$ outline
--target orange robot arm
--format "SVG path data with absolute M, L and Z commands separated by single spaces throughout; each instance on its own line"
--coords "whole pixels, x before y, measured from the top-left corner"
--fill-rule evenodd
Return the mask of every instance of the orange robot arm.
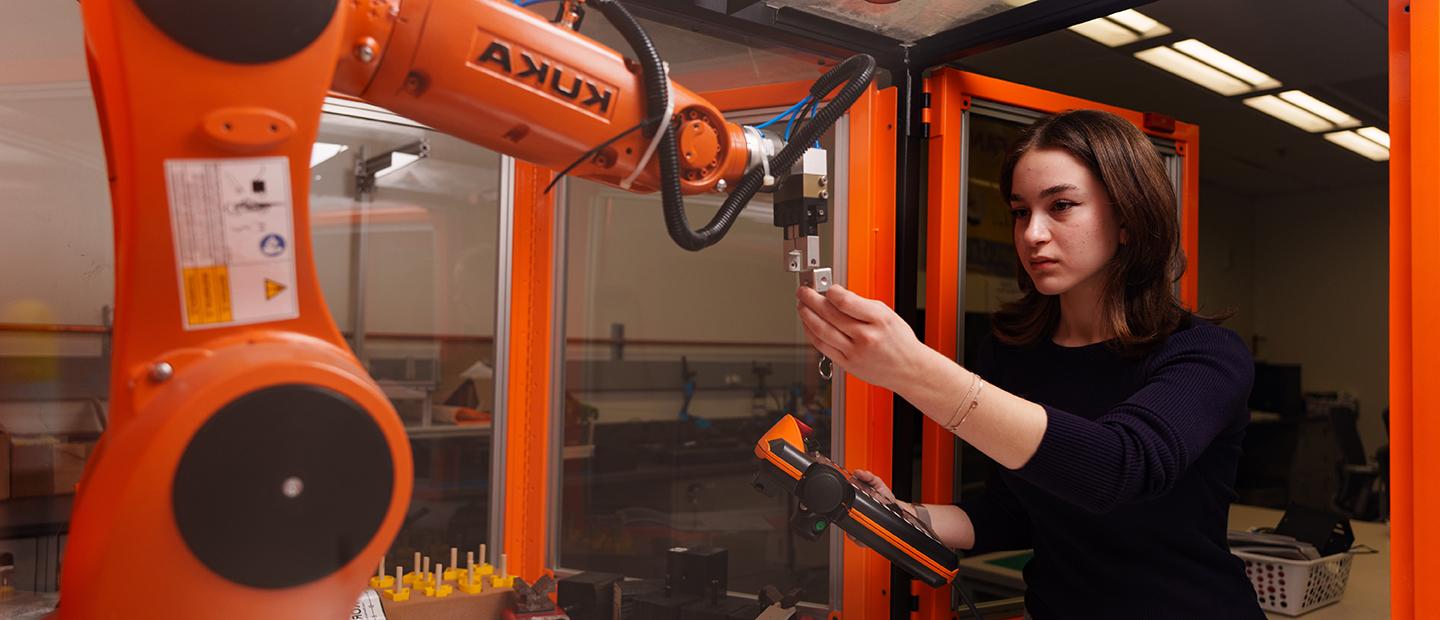
M 309 161 L 324 98 L 331 89 L 367 100 L 494 150 L 559 169 L 585 155 L 573 173 L 603 182 L 663 192 L 672 235 L 693 250 L 717 241 L 730 221 L 714 222 L 698 234 L 671 218 L 681 194 L 711 190 L 720 182 L 753 193 L 760 182 L 751 162 L 766 137 L 727 122 L 713 105 L 656 75 L 653 50 L 634 67 L 612 50 L 500 0 L 115 0 L 81 2 L 90 71 L 109 167 L 116 245 L 116 295 L 108 426 L 77 492 L 63 565 L 61 617 L 325 618 L 345 615 L 401 526 L 413 485 L 408 437 L 391 404 L 349 350 L 326 309 L 314 266 L 308 209 Z M 806 144 L 867 86 L 874 62 L 865 57 L 847 77 L 820 80 L 812 91 L 819 99 L 848 79 L 833 101 L 767 164 L 784 169 L 800 159 Z M 649 164 L 641 164 L 653 134 L 635 130 L 594 151 L 627 129 L 666 117 L 664 101 L 673 102 L 674 122 Z M 590 0 L 608 15 L 624 12 L 611 0 Z
M 607 47 L 561 25 L 551 23 L 508 1 L 391 0 L 350 12 L 332 89 L 340 93 L 362 99 L 481 146 L 560 171 L 593 147 L 642 122 L 647 117 L 639 66 Z M 732 187 L 746 170 L 749 154 L 741 126 L 728 122 L 714 106 L 678 84 L 670 84 L 675 116 L 683 122 L 681 172 L 684 193 L 710 191 L 722 178 Z M 638 166 L 651 136 L 635 130 L 578 165 L 571 174 L 616 186 Z M 654 158 L 630 189 L 654 192 L 661 184 Z

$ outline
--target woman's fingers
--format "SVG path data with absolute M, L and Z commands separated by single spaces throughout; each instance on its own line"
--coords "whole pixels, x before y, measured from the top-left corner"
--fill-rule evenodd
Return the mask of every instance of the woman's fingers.
M 817 345 L 822 342 L 834 349 L 841 349 L 848 348 L 851 342 L 851 338 L 839 330 L 807 306 L 802 305 L 797 308 L 803 326 L 812 339 L 817 341 Z
M 858 480 L 870 488 L 875 496 L 880 499 L 889 502 L 895 502 L 896 499 L 886 484 L 877 476 L 872 473 L 865 470 L 855 470 L 853 473 Z
M 807 287 L 801 287 L 797 295 L 803 307 L 807 307 L 842 332 L 849 336 L 853 336 L 856 331 L 862 328 L 864 324 L 853 317 L 841 311 L 819 293 Z
M 878 322 L 884 319 L 888 310 L 884 305 L 856 294 L 835 283 L 827 292 L 825 298 L 829 303 L 841 312 L 861 322 L 870 323 Z
M 850 361 L 846 355 L 841 351 L 820 340 L 806 327 L 807 336 L 811 342 L 820 353 L 831 360 L 832 364 L 839 370 L 843 370 Z

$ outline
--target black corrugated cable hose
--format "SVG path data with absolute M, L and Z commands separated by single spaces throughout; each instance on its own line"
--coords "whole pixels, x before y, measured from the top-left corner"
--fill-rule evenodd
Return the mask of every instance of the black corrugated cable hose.
M 679 157 L 674 127 L 667 126 L 659 147 L 662 204 L 667 230 L 674 241 L 685 250 L 698 251 L 716 243 L 726 234 L 740 213 L 763 183 L 763 169 L 753 166 L 731 191 L 710 222 L 699 230 L 691 230 L 685 213 L 679 179 Z M 835 66 L 812 85 L 810 93 L 816 101 L 822 99 L 838 86 L 844 84 L 839 93 L 819 110 L 813 119 L 801 119 L 801 125 L 784 147 L 768 162 L 771 170 L 786 171 L 800 158 L 810 145 L 852 105 L 869 85 L 874 76 L 875 60 L 870 55 L 858 54 Z M 647 34 L 630 13 L 616 0 L 590 0 L 587 4 L 599 9 L 633 48 L 642 69 L 649 117 L 659 117 L 664 115 L 669 85 L 660 56 Z

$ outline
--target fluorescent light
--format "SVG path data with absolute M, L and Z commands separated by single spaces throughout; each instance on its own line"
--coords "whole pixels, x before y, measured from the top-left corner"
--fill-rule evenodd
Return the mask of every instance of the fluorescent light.
M 1183 53 L 1244 81 L 1253 86 L 1256 90 L 1277 88 L 1282 84 L 1268 75 L 1195 39 L 1189 39 L 1171 44 L 1173 47 Z
M 1110 47 L 1116 47 L 1167 34 L 1171 32 L 1170 28 L 1151 18 L 1132 9 L 1128 9 L 1110 15 L 1071 26 L 1070 30 Z
M 1107 16 L 1109 19 L 1122 25 L 1147 38 L 1167 34 L 1172 30 L 1159 22 L 1133 9 L 1127 9 Z
M 317 142 L 312 145 L 312 152 L 310 160 L 310 167 L 313 168 L 337 155 L 349 149 L 346 145 Z
M 1070 30 L 1109 47 L 1116 47 L 1139 41 L 1141 37 L 1135 32 L 1107 19 L 1102 17 L 1068 27 Z
M 1314 114 L 1272 95 L 1246 98 L 1243 103 L 1309 132 L 1318 132 L 1332 130 L 1336 128 L 1331 122 Z
M 376 172 L 375 178 L 380 178 L 397 171 L 419 160 L 421 156 L 397 151 L 391 153 L 391 165 Z
M 1340 131 L 1325 134 L 1325 138 L 1334 143 L 1374 161 L 1386 161 L 1390 158 L 1388 149 L 1352 131 Z
M 1329 121 L 1339 128 L 1348 128 L 1360 125 L 1359 120 L 1299 90 L 1290 90 L 1279 94 L 1280 98 L 1290 103 L 1306 110 Z
M 1223 95 L 1238 95 L 1253 90 L 1252 86 L 1230 75 L 1171 48 L 1161 46 L 1140 51 L 1133 54 L 1137 58 L 1203 86 Z
M 1390 137 L 1388 133 L 1375 127 L 1366 127 L 1355 130 L 1358 134 L 1370 140 L 1387 148 L 1390 148 Z

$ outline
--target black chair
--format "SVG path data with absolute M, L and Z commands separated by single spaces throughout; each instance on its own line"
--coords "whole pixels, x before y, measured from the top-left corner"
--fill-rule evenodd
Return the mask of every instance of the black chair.
M 1290 498 L 1293 504 L 1338 512 L 1352 519 L 1371 521 L 1381 519 L 1382 486 L 1380 465 L 1368 461 L 1358 430 L 1359 403 L 1354 397 L 1333 393 L 1312 393 L 1306 395 L 1306 415 L 1300 422 L 1297 442 L 1291 469 Z

